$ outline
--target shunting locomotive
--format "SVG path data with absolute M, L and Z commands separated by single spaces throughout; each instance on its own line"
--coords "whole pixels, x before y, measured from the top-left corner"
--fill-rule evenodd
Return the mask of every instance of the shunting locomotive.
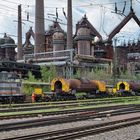
M 0 101 L 1 103 L 5 103 L 14 102 L 14 103 L 23 102 L 25 99 L 25 95 L 21 93 L 21 82 L 19 79 L 17 82 L 17 75 L 13 73 L 5 72 L 7 71 L 4 71 L 0 72 Z

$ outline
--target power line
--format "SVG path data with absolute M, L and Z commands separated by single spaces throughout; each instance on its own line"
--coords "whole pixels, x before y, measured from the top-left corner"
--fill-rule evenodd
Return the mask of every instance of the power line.
M 91 3 L 93 2 L 89 3 L 88 1 L 88 4 L 83 4 L 73 5 L 73 7 L 90 7 L 95 6 L 108 5 L 114 5 L 114 2 L 106 3 Z M 26 6 L 35 7 L 35 5 L 25 4 L 11 1 L 7 0 L 0 0 L 6 2 L 13 4 L 19 5 L 20 4 Z M 54 9 L 58 8 L 59 9 L 65 8 L 67 7 L 61 6 L 56 6 L 58 7 L 54 6 L 46 6 L 43 8 L 56 8 Z M 116 2 L 117 4 L 121 4 L 125 2 L 123 1 L 121 2 Z M 131 1 L 129 0 L 124 0 L 127 1 Z M 137 1 L 139 0 L 135 0 Z M 95 2 L 95 1 L 94 0 L 94 2 Z
M 14 4 L 22 4 L 20 3 L 19 3 L 7 0 L 0 0 L 2 1 Z
M 13 8 L 3 4 L 0 4 L 0 6 L 5 7 L 6 7 L 15 11 L 17 11 L 17 9 Z
M 139 0 L 136 0 L 139 4 L 140 2 Z

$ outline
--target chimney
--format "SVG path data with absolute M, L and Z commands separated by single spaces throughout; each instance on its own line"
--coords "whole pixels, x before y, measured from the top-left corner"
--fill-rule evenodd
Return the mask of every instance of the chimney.
M 67 49 L 72 49 L 73 47 L 73 36 L 72 23 L 72 0 L 68 0 L 67 7 Z
M 36 0 L 35 13 L 35 44 L 34 53 L 40 53 L 45 51 L 45 36 L 44 21 L 44 0 Z
M 17 45 L 18 43 L 17 50 L 17 60 L 22 60 L 23 58 L 22 45 L 22 23 L 21 10 L 21 5 L 18 5 L 18 41 Z

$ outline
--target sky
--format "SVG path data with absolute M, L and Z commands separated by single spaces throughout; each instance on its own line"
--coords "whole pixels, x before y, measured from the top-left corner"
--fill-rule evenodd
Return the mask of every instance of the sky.
M 75 27 L 77 22 L 86 14 L 87 17 L 90 22 L 103 37 L 105 39 L 107 38 L 109 34 L 124 18 L 130 11 L 130 0 L 78 0 L 72 0 L 73 9 L 73 35 L 75 32 Z M 19 4 L 21 4 L 22 8 L 22 32 L 23 44 L 25 40 L 25 33 L 29 30 L 30 26 L 32 26 L 34 31 L 35 11 L 35 0 L 0 0 L 0 37 L 3 37 L 3 34 L 6 33 L 10 36 L 16 41 L 17 41 L 17 9 Z M 54 16 L 52 15 L 56 15 L 56 8 L 57 8 L 59 20 L 60 24 L 65 31 L 67 26 L 67 21 L 63 13 L 63 8 L 65 12 L 67 15 L 67 0 L 44 0 L 45 5 L 44 10 L 45 8 L 45 30 L 48 30 L 48 27 L 52 24 L 52 20 L 54 20 Z M 140 29 L 133 19 L 115 36 L 118 38 L 118 42 L 124 40 L 137 40 L 140 36 Z M 133 6 L 134 11 L 137 17 L 140 19 L 140 9 L 139 11 L 140 4 L 140 0 L 132 0 Z M 117 5 L 117 10 L 122 11 L 124 7 L 125 1 L 126 1 L 126 5 L 124 13 L 124 15 L 116 14 L 115 11 L 115 2 Z M 29 21 L 27 21 L 27 13 L 29 13 Z

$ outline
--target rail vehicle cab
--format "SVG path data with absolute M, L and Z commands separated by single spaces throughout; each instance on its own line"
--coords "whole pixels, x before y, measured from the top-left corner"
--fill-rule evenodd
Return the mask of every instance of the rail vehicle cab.
M 117 90 L 115 86 L 113 85 L 106 85 L 106 92 L 108 95 L 109 96 L 116 96 L 117 94 Z
M 44 98 L 44 96 L 45 96 L 42 90 L 42 88 L 35 88 L 34 92 L 32 94 L 32 102 L 38 102 L 46 100 Z

